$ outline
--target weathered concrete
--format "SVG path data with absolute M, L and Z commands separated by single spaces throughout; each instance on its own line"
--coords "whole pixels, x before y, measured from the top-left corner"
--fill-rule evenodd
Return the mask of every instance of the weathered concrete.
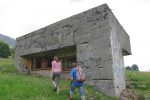
M 56 50 L 63 47 L 75 45 L 77 49 L 76 52 L 76 60 L 84 65 L 82 66 L 86 73 L 87 77 L 87 83 L 93 86 L 97 89 L 110 96 L 115 96 L 119 97 L 121 91 L 126 88 L 125 83 L 124 67 L 124 63 L 123 56 L 131 54 L 130 44 L 130 40 L 128 35 L 123 28 L 119 23 L 111 11 L 107 4 L 105 4 L 94 8 L 93 8 L 84 12 L 55 23 L 33 32 L 17 38 L 16 45 L 16 67 L 19 72 L 24 72 L 24 65 L 28 66 L 28 69 L 31 70 L 31 58 L 23 57 L 26 55 L 35 54 L 40 52 L 44 52 L 52 50 Z

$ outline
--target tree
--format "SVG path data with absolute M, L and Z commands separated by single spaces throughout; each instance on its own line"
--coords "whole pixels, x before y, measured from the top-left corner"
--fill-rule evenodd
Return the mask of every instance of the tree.
M 129 66 L 125 67 L 126 70 L 131 70 L 133 69 Z
M 11 55 L 9 45 L 1 41 L 0 42 L 0 57 L 5 58 L 7 58 Z
M 12 58 L 16 57 L 15 56 L 15 49 L 14 48 L 10 48 L 10 50 Z
M 131 66 L 131 67 L 133 71 L 139 71 L 138 65 L 134 64 Z
M 134 64 L 130 67 L 130 66 L 125 67 L 126 70 L 137 71 L 139 71 L 138 65 Z

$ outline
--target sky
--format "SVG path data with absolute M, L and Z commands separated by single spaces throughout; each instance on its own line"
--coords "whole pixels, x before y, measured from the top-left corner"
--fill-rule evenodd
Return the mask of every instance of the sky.
M 71 16 L 92 8 L 101 5 L 105 3 L 109 4 L 108 5 L 112 10 L 112 11 L 120 23 L 124 28 L 129 35 L 130 37 L 132 55 L 128 56 L 125 56 L 124 59 L 125 66 L 132 66 L 133 64 L 137 64 L 139 68 L 140 71 L 150 71 L 150 0 L 0 0 L 0 33 L 9 36 L 13 38 L 16 38 L 46 26 Z

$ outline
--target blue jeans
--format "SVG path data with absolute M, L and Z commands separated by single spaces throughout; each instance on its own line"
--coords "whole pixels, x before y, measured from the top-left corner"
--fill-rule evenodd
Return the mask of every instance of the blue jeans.
M 70 87 L 70 96 L 73 96 L 73 93 L 76 88 L 78 88 L 80 94 L 80 98 L 81 96 L 85 96 L 83 85 L 78 85 L 73 82 Z

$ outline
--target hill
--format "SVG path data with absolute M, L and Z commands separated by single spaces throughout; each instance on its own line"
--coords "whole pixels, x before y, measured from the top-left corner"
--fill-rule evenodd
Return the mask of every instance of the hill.
M 0 40 L 13 47 L 15 47 L 16 42 L 15 39 L 12 38 L 8 36 L 1 34 L 0 35 Z

